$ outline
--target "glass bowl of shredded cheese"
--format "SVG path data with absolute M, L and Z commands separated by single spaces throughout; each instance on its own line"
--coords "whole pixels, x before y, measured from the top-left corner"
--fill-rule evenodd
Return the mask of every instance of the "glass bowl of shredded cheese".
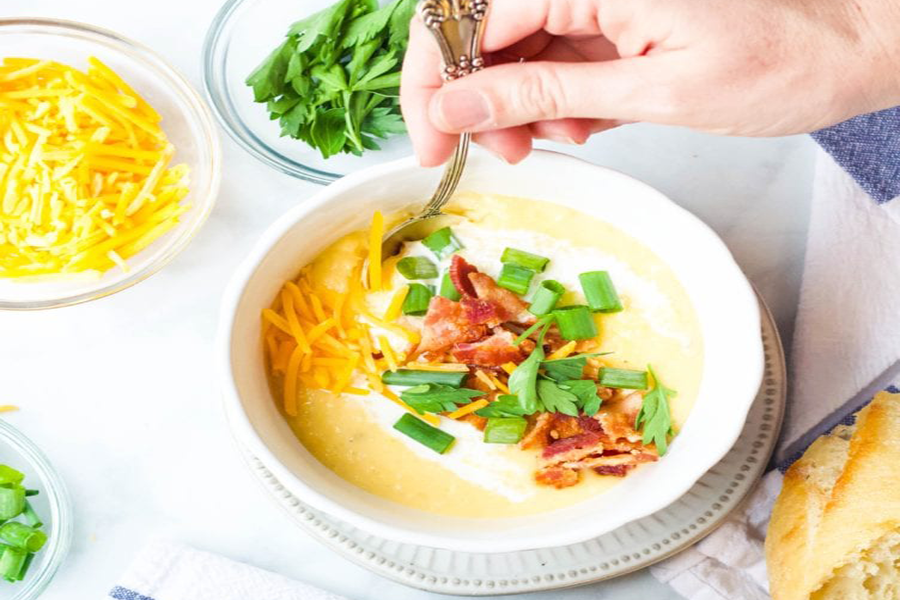
M 154 52 L 111 32 L 80 23 L 46 19 L 10 19 L 0 19 L 0 309 L 37 309 L 64 306 L 100 298 L 129 287 L 156 272 L 188 244 L 212 210 L 220 179 L 221 151 L 209 109 L 187 81 Z

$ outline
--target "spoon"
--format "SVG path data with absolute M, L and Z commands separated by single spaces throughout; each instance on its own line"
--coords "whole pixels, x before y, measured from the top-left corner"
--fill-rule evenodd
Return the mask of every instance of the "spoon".
M 488 0 L 422 0 L 417 11 L 438 42 L 444 64 L 442 74 L 445 81 L 450 81 L 482 69 L 484 65 L 480 49 L 485 19 L 488 8 Z M 420 212 L 387 232 L 382 241 L 382 258 L 397 254 L 403 242 L 423 239 L 428 234 L 446 225 L 451 218 L 440 211 L 453 195 L 463 173 L 471 140 L 471 134 L 463 133 L 434 193 Z

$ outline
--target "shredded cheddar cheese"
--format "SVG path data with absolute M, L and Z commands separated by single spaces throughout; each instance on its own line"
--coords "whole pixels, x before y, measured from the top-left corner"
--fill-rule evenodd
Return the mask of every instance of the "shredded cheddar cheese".
M 111 69 L 93 57 L 85 72 L 52 61 L 7 57 L 0 66 L 0 277 L 71 277 L 76 274 L 96 276 L 115 266 L 127 271 L 128 260 L 178 224 L 179 218 L 190 206 L 182 203 L 188 192 L 188 167 L 170 164 L 175 152 L 160 126 L 161 116 Z
M 463 406 L 447 415 L 448 418 L 453 419 L 458 419 L 465 415 L 470 414 L 485 407 L 489 404 L 489 401 L 485 399 L 481 399 Z
M 383 318 L 385 322 L 393 322 L 400 316 L 403 304 L 409 291 L 409 285 L 404 285 L 397 289 L 397 290 L 393 296 Z
M 565 358 L 567 357 L 575 350 L 577 343 L 576 341 L 571 341 L 566 344 L 548 356 L 547 360 L 553 360 Z
M 502 365 L 501 366 L 501 367 L 507 374 L 512 375 L 513 371 L 517 368 L 516 367 L 515 363 L 509 362 Z
M 475 372 L 475 376 L 487 386 L 492 391 L 498 389 L 494 382 L 483 370 L 477 369 Z

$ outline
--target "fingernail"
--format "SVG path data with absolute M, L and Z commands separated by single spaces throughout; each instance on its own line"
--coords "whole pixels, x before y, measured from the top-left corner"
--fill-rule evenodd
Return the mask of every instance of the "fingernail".
M 564 144 L 575 145 L 580 145 L 585 142 L 580 142 L 573 138 L 573 137 L 561 135 L 550 135 L 546 137 L 551 141 Z
M 438 98 L 436 115 L 439 121 L 447 130 L 456 131 L 469 129 L 489 121 L 491 117 L 491 110 L 487 100 L 480 92 L 468 90 L 456 90 L 439 94 Z

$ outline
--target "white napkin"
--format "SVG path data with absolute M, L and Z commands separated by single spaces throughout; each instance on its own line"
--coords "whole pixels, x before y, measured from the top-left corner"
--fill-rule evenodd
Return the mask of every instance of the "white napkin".
M 311 586 L 288 579 L 282 576 L 216 555 L 166 541 L 153 541 L 142 551 L 114 588 L 109 593 L 107 597 L 116 600 L 341 600 L 345 599 Z
M 900 381 L 900 215 L 900 198 L 878 205 L 826 152 L 818 150 L 812 209 L 800 302 L 791 358 L 793 373 L 790 399 L 775 462 L 784 466 L 799 455 L 815 439 L 869 401 L 874 393 Z M 693 548 L 651 568 L 652 574 L 690 600 L 766 600 L 768 596 L 762 545 L 771 507 L 781 487 L 781 473 L 770 472 L 741 508 L 735 511 L 724 525 Z

